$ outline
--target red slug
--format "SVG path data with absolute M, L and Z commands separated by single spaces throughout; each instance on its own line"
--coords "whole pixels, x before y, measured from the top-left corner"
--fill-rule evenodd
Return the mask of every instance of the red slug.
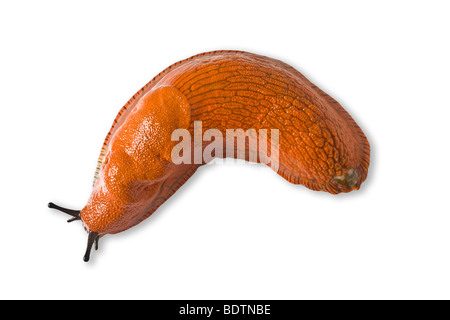
M 88 243 L 84 259 L 88 261 L 93 243 L 97 249 L 99 239 L 102 235 L 119 233 L 136 225 L 148 217 L 176 191 L 199 167 L 207 162 L 186 153 L 200 147 L 201 151 L 208 151 L 211 157 L 229 157 L 228 129 L 239 129 L 251 134 L 273 151 L 267 152 L 260 144 L 257 157 L 248 154 L 251 148 L 247 138 L 243 145 L 233 147 L 232 157 L 254 162 L 269 163 L 263 158 L 270 158 L 271 168 L 291 183 L 303 185 L 313 190 L 320 190 L 335 194 L 358 189 L 367 176 L 370 157 L 370 147 L 365 135 L 348 113 L 333 99 L 308 80 L 299 72 L 282 61 L 246 52 L 234 51 L 216 51 L 199 54 L 173 64 L 155 77 L 132 97 L 119 112 L 103 144 L 94 181 L 93 190 L 87 204 L 81 211 L 66 209 L 49 202 L 49 207 L 65 212 L 73 217 L 68 221 L 81 220 L 88 233 Z M 174 162 L 172 158 L 180 143 L 174 138 L 174 131 L 182 129 L 194 136 L 193 148 L 183 149 L 183 159 L 195 161 Z M 260 132 L 276 132 L 272 129 L 277 129 L 276 150 L 274 141 Z M 200 146 L 195 140 L 199 133 L 193 129 L 200 123 Z M 216 129 L 214 139 L 205 134 L 211 129 Z M 212 143 L 224 146 L 222 151 L 219 146 L 211 152 Z

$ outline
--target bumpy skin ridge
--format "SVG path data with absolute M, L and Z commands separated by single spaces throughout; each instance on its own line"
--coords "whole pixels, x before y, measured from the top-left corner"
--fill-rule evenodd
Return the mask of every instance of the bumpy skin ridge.
M 149 216 L 181 186 L 197 169 L 199 165 L 173 165 L 168 158 L 167 151 L 174 145 L 170 141 L 170 130 L 184 126 L 192 132 L 194 121 L 202 121 L 203 131 L 213 128 L 221 130 L 225 136 L 225 129 L 280 129 L 279 174 L 290 182 L 304 185 L 313 190 L 323 190 L 334 194 L 357 189 L 366 178 L 370 159 L 370 147 L 365 135 L 347 112 L 333 99 L 309 81 L 298 71 L 281 61 L 241 51 L 215 51 L 200 54 L 173 64 L 158 75 L 134 95 L 120 111 L 115 120 L 102 148 L 94 181 L 94 189 L 88 204 L 81 214 L 84 222 L 90 230 L 100 233 L 116 233 L 134 226 Z M 164 130 L 155 125 L 163 123 Z M 166 118 L 160 115 L 169 112 Z

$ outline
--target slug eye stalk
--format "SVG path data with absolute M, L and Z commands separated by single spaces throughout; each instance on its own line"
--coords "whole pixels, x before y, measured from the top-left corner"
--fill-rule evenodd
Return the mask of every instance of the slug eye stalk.
M 90 255 L 91 249 L 94 243 L 95 243 L 95 250 L 98 250 L 98 243 L 100 235 L 99 234 L 95 232 L 89 231 L 88 237 L 88 241 L 86 251 L 84 256 L 83 259 L 86 262 L 88 262 L 90 258 Z
M 67 221 L 69 223 L 77 220 L 81 220 L 80 211 L 78 210 L 73 210 L 61 207 L 51 202 L 49 204 L 48 202 L 48 207 L 65 213 L 73 217 Z
M 95 250 L 98 250 L 98 244 L 100 236 L 99 234 L 95 232 L 89 231 L 88 235 L 88 239 L 86 251 L 84 256 L 83 259 L 85 262 L 88 262 L 90 258 L 90 253 L 93 245 L 95 242 Z M 73 217 L 67 221 L 68 223 L 79 220 L 81 221 L 81 211 L 64 208 L 55 204 L 51 202 L 49 204 L 48 202 L 48 207 L 65 213 Z

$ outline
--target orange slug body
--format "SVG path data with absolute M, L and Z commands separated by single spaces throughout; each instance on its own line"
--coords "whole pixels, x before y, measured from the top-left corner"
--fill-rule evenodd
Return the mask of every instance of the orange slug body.
M 362 131 L 347 112 L 334 100 L 309 81 L 298 71 L 281 61 L 250 53 L 235 51 L 216 51 L 197 55 L 174 64 L 159 74 L 131 98 L 118 114 L 102 148 L 92 193 L 87 204 L 81 212 L 81 219 L 87 229 L 100 235 L 118 233 L 138 224 L 150 215 L 178 189 L 202 164 L 174 164 L 171 160 L 171 151 L 178 142 L 170 140 L 174 129 L 186 129 L 192 132 L 194 121 L 202 121 L 202 131 L 212 128 L 225 132 L 228 128 L 255 129 L 279 129 L 279 153 L 277 173 L 293 184 L 302 184 L 311 189 L 326 191 L 334 194 L 356 190 L 366 178 L 369 166 L 370 152 L 369 144 Z

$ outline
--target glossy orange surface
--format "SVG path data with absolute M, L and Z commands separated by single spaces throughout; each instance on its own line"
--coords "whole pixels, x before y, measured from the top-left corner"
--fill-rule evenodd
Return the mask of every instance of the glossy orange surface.
M 201 164 L 186 164 L 176 165 L 171 162 L 171 150 L 178 143 L 170 140 L 173 130 L 183 128 L 193 131 L 193 121 L 202 121 L 202 131 L 213 128 L 218 129 L 225 134 L 225 129 L 278 129 L 280 138 L 279 145 L 279 160 L 277 173 L 291 183 L 302 184 L 311 189 L 326 191 L 334 194 L 358 189 L 367 176 L 370 157 L 370 147 L 365 135 L 347 112 L 334 100 L 309 81 L 298 71 L 281 61 L 246 52 L 230 51 L 217 51 L 200 54 L 174 64 L 159 74 L 131 98 L 118 114 L 102 148 L 92 193 L 87 205 L 81 212 L 81 218 L 88 229 L 103 235 L 121 232 L 137 224 L 149 216 L 179 188 L 197 169 Z

